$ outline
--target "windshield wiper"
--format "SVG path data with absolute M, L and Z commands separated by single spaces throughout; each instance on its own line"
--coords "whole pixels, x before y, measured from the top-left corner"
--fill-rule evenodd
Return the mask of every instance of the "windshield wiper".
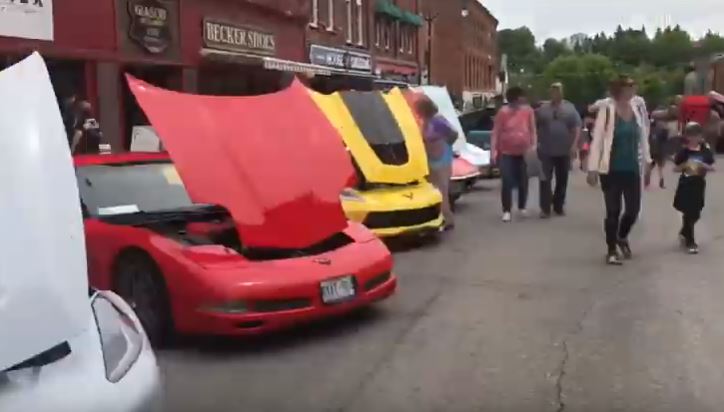
M 7 369 L 3 372 L 15 371 L 28 368 L 40 367 L 59 361 L 67 356 L 72 352 L 68 342 L 63 342 L 33 357 Z

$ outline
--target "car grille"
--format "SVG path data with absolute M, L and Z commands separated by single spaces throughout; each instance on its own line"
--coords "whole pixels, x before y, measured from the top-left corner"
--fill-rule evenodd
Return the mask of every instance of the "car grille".
M 424 208 L 387 212 L 370 212 L 365 219 L 364 223 L 367 227 L 372 229 L 379 228 L 400 227 L 420 225 L 434 220 L 438 218 L 440 214 L 440 204 Z
M 365 291 L 368 292 L 387 282 L 391 277 L 391 272 L 386 272 L 379 275 L 365 282 L 364 287 Z
M 310 299 L 301 298 L 301 299 L 270 300 L 253 302 L 253 308 L 255 312 L 265 313 L 301 309 L 311 307 L 312 303 Z

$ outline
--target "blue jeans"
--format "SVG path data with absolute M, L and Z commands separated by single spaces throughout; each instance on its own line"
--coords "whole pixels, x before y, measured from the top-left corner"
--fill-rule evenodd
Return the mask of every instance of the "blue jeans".
M 510 212 L 512 207 L 512 192 L 514 188 L 518 188 L 518 208 L 521 210 L 526 209 L 528 194 L 528 179 L 527 166 L 523 155 L 518 156 L 510 155 L 501 155 L 499 165 L 502 181 L 501 197 L 503 212 Z

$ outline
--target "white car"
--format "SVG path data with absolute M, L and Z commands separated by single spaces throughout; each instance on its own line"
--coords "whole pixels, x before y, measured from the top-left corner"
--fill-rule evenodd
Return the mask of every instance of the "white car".
M 160 403 L 160 376 L 153 351 L 137 317 L 126 303 L 112 292 L 89 291 L 84 233 L 78 191 L 67 139 L 45 64 L 40 54 L 33 55 L 0 73 L 0 188 L 3 198 L 0 212 L 0 303 L 0 411 L 90 411 L 119 412 L 158 410 Z

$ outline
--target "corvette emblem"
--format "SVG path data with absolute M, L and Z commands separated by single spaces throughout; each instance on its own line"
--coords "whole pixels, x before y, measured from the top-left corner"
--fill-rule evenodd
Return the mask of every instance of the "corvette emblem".
M 406 193 L 408 194 L 403 194 L 403 197 L 408 198 L 410 200 L 412 200 L 414 198 L 414 194 L 412 193 Z
M 315 258 L 313 261 L 316 263 L 323 265 L 331 265 L 331 259 L 327 258 Z

